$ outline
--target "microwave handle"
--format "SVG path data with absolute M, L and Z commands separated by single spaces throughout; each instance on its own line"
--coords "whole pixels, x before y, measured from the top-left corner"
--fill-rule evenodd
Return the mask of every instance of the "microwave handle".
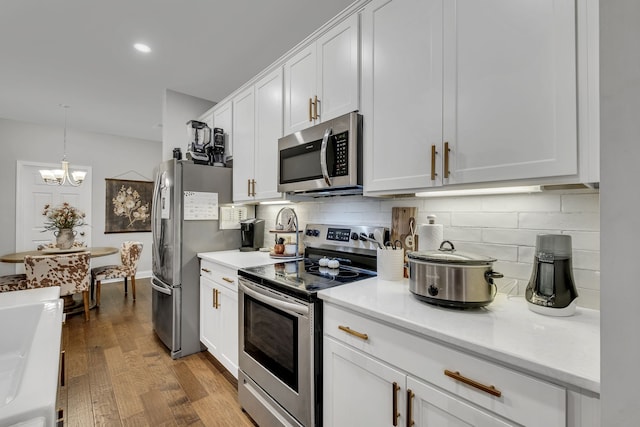
M 327 151 L 328 139 L 332 132 L 332 128 L 327 128 L 324 134 L 322 141 L 320 157 L 321 157 L 321 170 L 325 181 L 328 186 L 332 186 L 331 180 L 329 176 L 327 165 Z

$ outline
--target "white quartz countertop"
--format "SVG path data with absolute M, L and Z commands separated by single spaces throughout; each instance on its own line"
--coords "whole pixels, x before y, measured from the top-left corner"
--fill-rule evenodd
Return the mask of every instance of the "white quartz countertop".
M 199 258 L 217 263 L 233 269 L 237 269 L 261 265 L 272 264 L 282 262 L 282 259 L 271 258 L 268 252 L 253 251 L 249 252 L 242 252 L 238 250 L 230 250 L 226 251 L 216 251 L 212 252 L 198 253 Z
M 530 373 L 560 385 L 587 390 L 600 394 L 600 311 L 580 308 L 573 317 L 550 317 L 531 312 L 523 297 L 509 297 L 499 293 L 492 303 L 483 308 L 464 310 L 437 307 L 418 300 L 410 293 L 408 280 L 393 282 L 373 278 L 320 291 L 318 296 L 325 301 L 414 332 L 427 338 L 431 338 L 522 371 Z

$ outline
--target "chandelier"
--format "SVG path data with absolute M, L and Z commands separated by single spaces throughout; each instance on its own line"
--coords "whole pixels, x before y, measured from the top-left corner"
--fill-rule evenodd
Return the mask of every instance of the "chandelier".
M 66 145 L 67 123 L 67 111 L 69 107 L 68 105 L 60 104 L 60 107 L 65 109 L 64 141 L 64 147 L 63 158 L 61 164 L 61 169 L 47 170 L 39 170 L 42 179 L 46 184 L 53 185 L 63 185 L 67 183 L 73 186 L 77 186 L 81 185 L 85 178 L 87 171 L 69 171 L 69 165 L 66 156 Z

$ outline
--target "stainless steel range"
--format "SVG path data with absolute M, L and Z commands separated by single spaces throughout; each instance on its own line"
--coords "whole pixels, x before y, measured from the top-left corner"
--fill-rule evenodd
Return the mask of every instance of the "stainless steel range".
M 308 224 L 304 233 L 305 259 L 239 270 L 239 367 L 238 388 L 240 404 L 260 426 L 322 426 L 322 303 L 317 297 L 317 291 L 376 276 L 376 244 L 371 242 L 374 235 L 389 236 L 385 227 L 343 226 Z

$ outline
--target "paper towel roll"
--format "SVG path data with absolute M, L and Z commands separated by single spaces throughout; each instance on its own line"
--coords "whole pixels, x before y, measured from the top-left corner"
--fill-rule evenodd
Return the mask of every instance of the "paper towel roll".
M 418 227 L 418 245 L 420 251 L 437 250 L 444 239 L 443 238 L 443 224 L 420 224 Z

